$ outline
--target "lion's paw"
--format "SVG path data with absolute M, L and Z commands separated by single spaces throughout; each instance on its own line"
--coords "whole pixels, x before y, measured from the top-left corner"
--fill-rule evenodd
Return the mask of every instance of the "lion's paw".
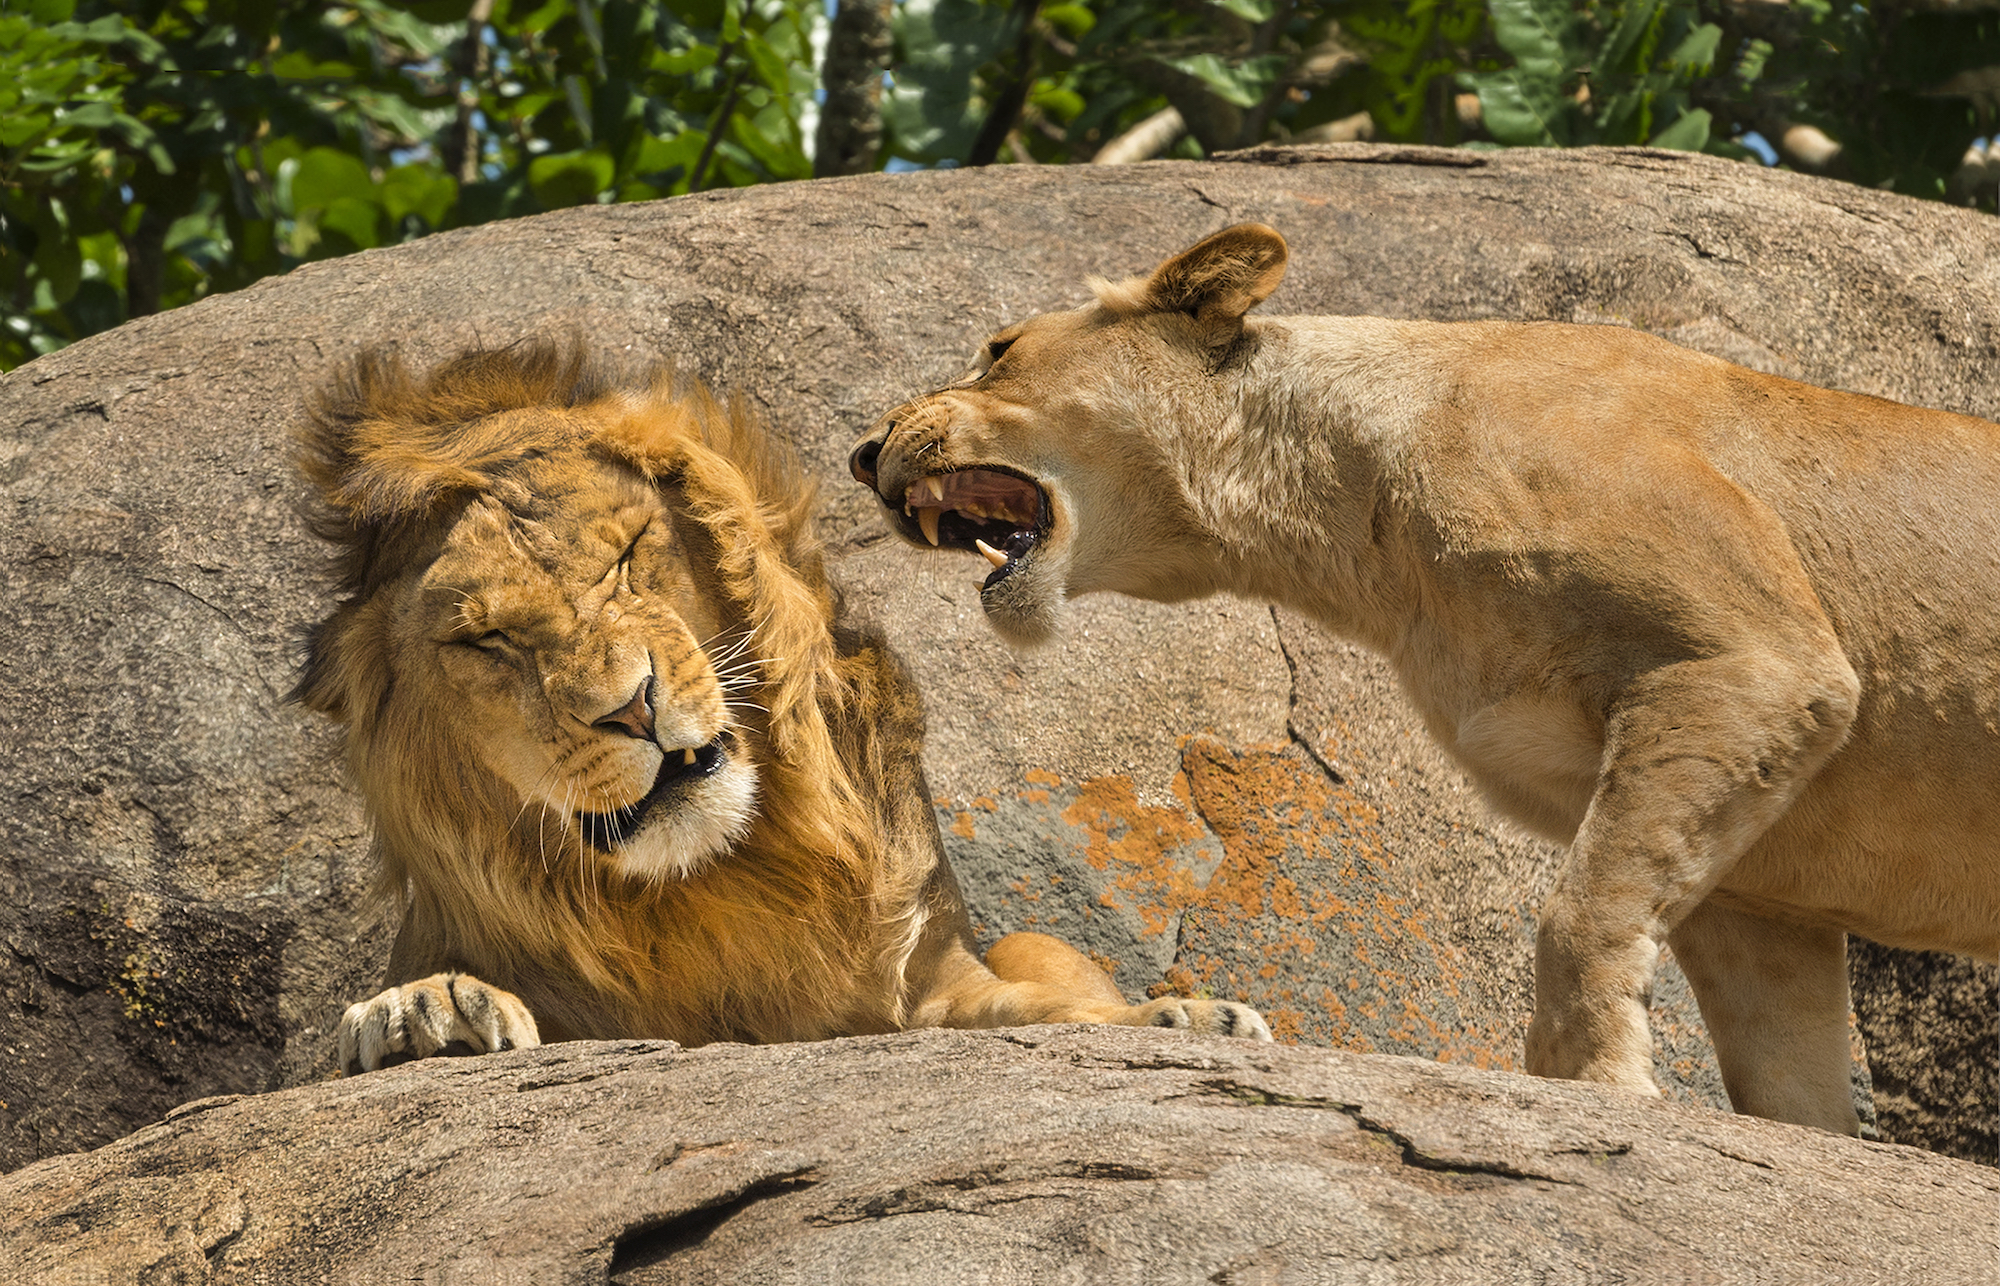
M 353 1075 L 440 1053 L 482 1053 L 541 1044 L 533 1015 L 519 998 L 467 974 L 442 973 L 384 991 L 349 1007 L 340 1021 L 338 1032 L 339 1056 L 343 1074 Z
M 1214 1034 L 1266 1041 L 1273 1039 L 1269 1026 L 1257 1010 L 1239 1002 L 1168 997 L 1132 1007 L 1129 1023 L 1136 1025 L 1182 1029 L 1201 1034 Z

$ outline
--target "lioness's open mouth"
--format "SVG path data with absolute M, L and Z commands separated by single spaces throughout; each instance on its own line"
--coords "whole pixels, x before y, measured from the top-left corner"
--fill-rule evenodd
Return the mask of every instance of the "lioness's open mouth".
M 631 805 L 606 813 L 579 813 L 578 818 L 584 838 L 599 851 L 608 853 L 627 842 L 639 829 L 657 806 L 681 791 L 685 786 L 716 773 L 726 761 L 725 735 L 701 747 L 666 751 L 655 781 L 644 796 Z
M 1023 477 L 993 469 L 974 468 L 920 478 L 906 489 L 903 511 L 905 527 L 912 518 L 930 545 L 978 552 L 995 567 L 984 584 L 988 589 L 1007 577 L 1029 553 L 1043 533 L 1047 508 L 1039 485 Z

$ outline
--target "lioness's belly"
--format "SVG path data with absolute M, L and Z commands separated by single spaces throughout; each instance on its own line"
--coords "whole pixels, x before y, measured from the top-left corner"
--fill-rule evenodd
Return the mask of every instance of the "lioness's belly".
M 1864 727 L 1814 779 L 1795 804 L 1723 879 L 1717 893 L 1743 909 L 1771 913 L 1786 909 L 1896 947 L 1964 952 L 1991 960 L 2000 955 L 2000 752 L 2000 741 L 1933 728 L 1931 737 L 1883 735 L 1884 729 Z

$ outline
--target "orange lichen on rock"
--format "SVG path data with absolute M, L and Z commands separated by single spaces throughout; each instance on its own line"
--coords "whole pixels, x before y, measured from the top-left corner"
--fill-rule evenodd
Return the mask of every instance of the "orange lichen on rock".
M 1142 804 L 1130 777 L 1109 775 L 1084 782 L 1062 818 L 1088 835 L 1084 857 L 1094 869 L 1106 873 L 1106 887 L 1099 900 L 1108 906 L 1124 905 L 1138 914 L 1148 937 L 1165 932 L 1177 915 L 1203 894 L 1194 874 L 1176 855 L 1188 845 L 1205 837 L 1206 828 L 1188 811 Z
M 1422 1055 L 1495 1067 L 1513 1067 L 1519 1047 L 1519 1031 L 1466 1004 L 1467 959 L 1430 930 L 1429 918 L 1392 874 L 1376 810 L 1291 747 L 1237 749 L 1195 738 L 1182 748 L 1189 802 L 1223 842 L 1227 855 L 1199 899 L 1189 906 L 1183 931 L 1182 964 L 1221 995 L 1263 1008 L 1280 1039 L 1322 1041 L 1352 1048 Z

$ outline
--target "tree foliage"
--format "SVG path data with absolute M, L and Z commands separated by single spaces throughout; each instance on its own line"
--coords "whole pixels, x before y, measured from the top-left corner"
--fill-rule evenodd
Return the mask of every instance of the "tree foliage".
M 1639 143 L 1739 155 L 1766 139 L 1790 162 L 1925 197 L 1958 196 L 1968 144 L 1990 133 L 2000 92 L 2000 0 L 843 0 L 832 42 L 824 0 L 0 0 L 0 370 L 93 332 L 314 260 L 483 221 L 569 206 L 896 166 L 1087 161 L 1145 121 L 1168 155 L 1196 156 L 1259 142 L 1354 137 L 1473 146 Z
M 5 257 L 0 366 L 7 367 L 80 336 L 310 261 L 468 224 L 588 202 L 642 199 L 716 187 L 809 177 L 805 139 L 814 103 L 814 38 L 826 20 L 811 0 L 61 0 L 7 0 L 0 24 L 0 247 Z

